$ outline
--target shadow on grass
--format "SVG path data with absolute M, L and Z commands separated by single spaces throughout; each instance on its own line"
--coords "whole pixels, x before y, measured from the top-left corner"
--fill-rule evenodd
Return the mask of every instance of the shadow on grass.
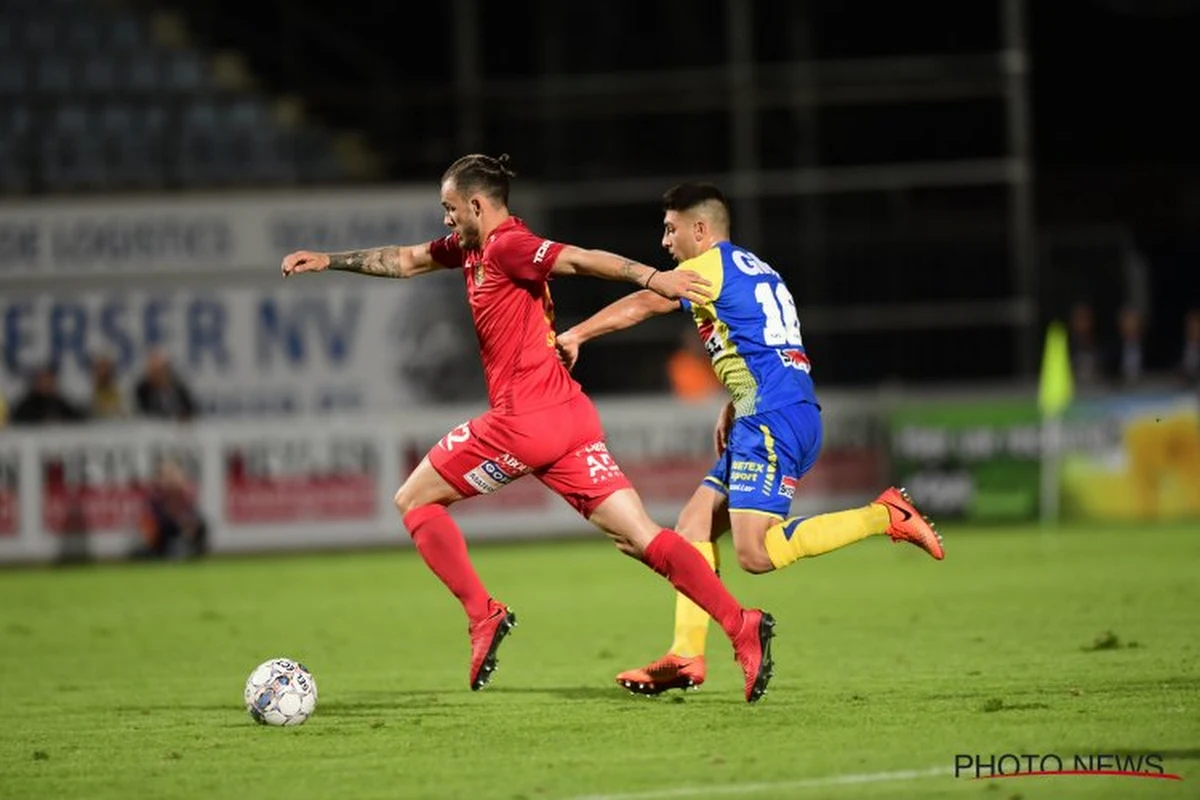
M 541 687 L 521 687 L 503 686 L 489 687 L 486 691 L 502 695 L 518 694 L 543 695 L 556 698 L 577 701 L 624 701 L 630 696 L 618 686 L 601 686 L 587 685 L 570 687 L 555 686 Z
M 427 718 L 460 716 L 483 696 L 535 702 L 540 698 L 550 702 L 570 701 L 579 703 L 602 704 L 607 707 L 630 710 L 676 705 L 702 704 L 708 706 L 746 706 L 738 693 L 683 693 L 674 691 L 651 697 L 631 694 L 618 686 L 581 685 L 577 686 L 490 686 L 477 693 L 463 689 L 405 689 L 358 692 L 335 699 L 321 698 L 315 715 L 332 718 L 378 718 L 390 715 L 402 715 Z M 198 716 L 219 715 L 228 717 L 230 726 L 243 727 L 249 718 L 239 701 L 225 703 L 191 703 L 128 705 L 114 707 L 112 711 L 135 718 L 167 716 L 178 719 L 180 714 Z
M 691 704 L 741 706 L 748 706 L 738 691 L 683 692 L 674 690 L 653 696 L 632 693 L 614 684 L 613 686 L 543 687 L 496 687 L 485 690 L 499 694 L 543 695 L 549 698 L 588 702 L 603 702 L 609 705 L 632 708 L 659 705 L 687 705 Z
M 245 711 L 240 702 L 235 701 L 230 703 L 197 703 L 193 702 L 165 703 L 115 706 L 110 709 L 116 713 L 150 715 L 161 713 L 197 712 L 222 713 L 232 711 Z
M 383 690 L 367 693 L 357 693 L 353 696 L 320 704 L 321 710 L 328 713 L 349 715 L 377 711 L 413 709 L 417 708 L 426 709 L 446 703 L 447 709 L 460 707 L 482 696 L 541 695 L 551 698 L 583 701 L 623 700 L 625 696 L 618 687 L 611 688 L 591 686 L 561 687 L 529 687 L 489 686 L 478 692 L 471 692 L 467 688 L 450 690 Z
M 684 704 L 694 702 L 744 704 L 738 694 L 731 694 L 727 697 L 710 694 L 702 697 L 689 693 L 671 692 L 655 697 L 634 695 L 615 685 L 611 686 L 584 685 L 578 686 L 515 686 L 497 685 L 487 687 L 476 694 L 467 690 L 405 690 L 371 692 L 320 704 L 321 712 L 344 715 L 353 715 L 392 710 L 427 710 L 445 702 L 449 711 L 472 703 L 476 698 L 491 696 L 510 698 L 525 696 L 532 700 L 539 697 L 554 701 L 568 701 L 636 707 L 641 704 Z

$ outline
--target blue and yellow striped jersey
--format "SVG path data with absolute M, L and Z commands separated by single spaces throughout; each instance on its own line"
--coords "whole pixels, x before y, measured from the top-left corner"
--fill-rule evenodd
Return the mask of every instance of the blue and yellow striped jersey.
M 738 416 L 773 410 L 804 401 L 816 404 L 815 390 L 810 374 L 811 366 L 804 347 L 794 299 L 779 274 L 749 251 L 725 241 L 696 257 L 680 263 L 678 268 L 694 270 L 711 282 L 712 300 L 703 304 L 680 300 L 683 309 L 691 312 L 718 377 L 730 393 Z

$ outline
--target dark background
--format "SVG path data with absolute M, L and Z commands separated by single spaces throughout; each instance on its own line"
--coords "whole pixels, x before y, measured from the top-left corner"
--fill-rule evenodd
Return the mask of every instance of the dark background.
M 1115 346 L 1115 313 L 1135 303 L 1147 318 L 1147 366 L 1167 371 L 1179 358 L 1183 312 L 1200 304 L 1200 174 L 1188 98 L 1194 94 L 1194 43 L 1200 40 L 1200 4 L 1178 0 L 917 1 L 646 0 L 585 4 L 532 0 L 388 4 L 349 2 L 138 2 L 98 4 L 59 1 L 65 13 L 134 13 L 150 28 L 164 11 L 183 21 L 187 47 L 240 62 L 256 97 L 294 100 L 311 132 L 274 151 L 278 173 L 189 169 L 177 156 L 195 98 L 207 98 L 218 111 L 237 100 L 228 83 L 158 99 L 168 121 L 153 153 L 154 174 L 141 181 L 86 181 L 64 188 L 35 160 L 8 194 L 201 189 L 233 186 L 428 182 L 432 204 L 440 171 L 463 151 L 510 152 L 520 174 L 514 209 L 537 188 L 540 203 L 528 209 L 550 237 L 626 253 L 662 266 L 657 197 L 673 180 L 711 177 L 735 196 L 735 237 L 785 274 L 797 297 L 819 384 L 1027 379 L 1034 375 L 1043 324 L 1079 301 L 1092 302 L 1105 345 Z M 595 392 L 661 385 L 660 357 L 675 346 L 682 317 L 616 337 L 580 370 Z M 560 282 L 555 290 L 560 316 L 569 323 L 627 288 Z M 1 5 L 13 31 L 46 5 L 7 0 Z M 32 95 L 33 133 L 50 112 Z M 1021 48 L 1025 71 L 1007 68 Z M 1027 206 L 1013 199 L 1027 186 Z

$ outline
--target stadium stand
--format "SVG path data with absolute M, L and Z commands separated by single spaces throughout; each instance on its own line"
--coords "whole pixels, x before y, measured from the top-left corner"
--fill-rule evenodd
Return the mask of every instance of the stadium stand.
M 192 45 L 186 26 L 177 15 L 71 0 L 4 0 L 0 5 L 0 191 L 11 194 L 206 187 L 287 185 L 352 179 L 354 170 L 340 158 L 335 133 L 305 120 L 293 99 L 266 94 L 236 57 Z

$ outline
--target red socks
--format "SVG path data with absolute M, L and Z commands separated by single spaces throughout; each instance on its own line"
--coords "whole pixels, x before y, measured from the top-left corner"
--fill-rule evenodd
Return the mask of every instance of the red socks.
M 678 591 L 693 601 L 717 621 L 732 640 L 741 627 L 741 606 L 729 592 L 698 550 L 673 530 L 663 529 L 648 545 L 644 554 L 645 563 L 655 571 L 667 578 Z
M 489 595 L 470 562 L 465 541 L 458 527 L 444 506 L 433 504 L 416 508 L 406 514 L 403 521 L 425 563 L 461 602 L 468 617 L 472 622 L 485 618 L 489 612 Z M 732 639 L 740 629 L 742 608 L 725 587 L 701 554 L 674 531 L 663 529 L 651 542 L 644 552 L 644 559 L 648 566 L 668 579 L 676 589 L 694 602 L 716 620 Z
M 465 541 L 460 530 L 444 506 L 432 504 L 418 507 L 405 514 L 403 521 L 425 563 L 460 601 L 471 623 L 484 618 L 489 614 L 489 595 L 470 561 Z

